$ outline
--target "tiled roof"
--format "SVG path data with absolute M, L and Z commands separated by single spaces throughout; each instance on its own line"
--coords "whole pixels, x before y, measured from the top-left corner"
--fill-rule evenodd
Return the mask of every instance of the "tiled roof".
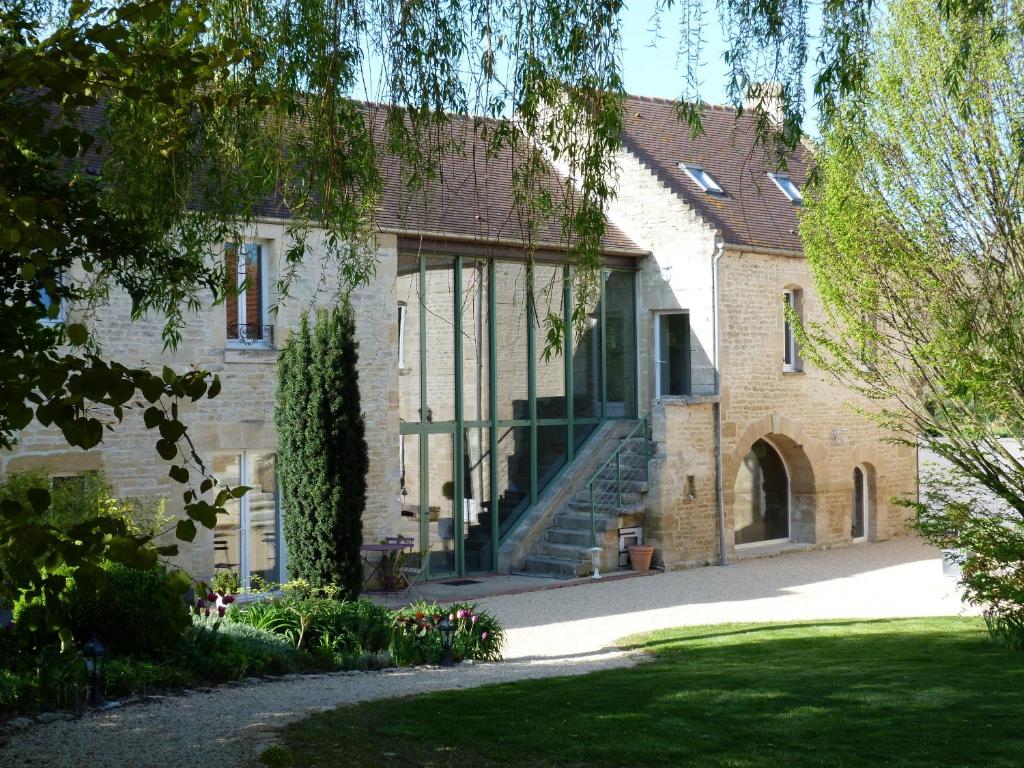
M 692 207 L 711 225 L 719 229 L 726 244 L 742 247 L 802 251 L 802 244 L 798 234 L 797 208 L 766 174 L 777 169 L 771 148 L 755 143 L 754 117 L 748 111 L 737 119 L 736 110 L 726 107 L 707 107 L 702 114 L 703 134 L 693 140 L 688 126 L 679 120 L 676 101 L 647 97 L 629 96 L 626 102 L 623 138 L 624 146 L 645 164 L 675 194 Z M 789 177 L 801 188 L 805 182 L 811 163 L 811 153 L 802 145 L 787 157 Z M 724 192 L 723 197 L 706 193 L 679 167 L 680 163 L 700 165 L 712 175 Z
M 431 235 L 434 240 L 448 239 L 490 245 L 521 245 L 527 241 L 528 217 L 520 212 L 513 193 L 512 178 L 517 159 L 508 147 L 496 153 L 491 152 L 475 130 L 473 118 L 452 116 L 442 135 L 432 138 L 462 149 L 443 152 L 438 178 L 424 182 L 420 188 L 413 190 L 407 187 L 401 158 L 380 149 L 386 144 L 384 107 L 366 105 L 379 153 L 384 187 L 376 215 L 376 223 L 382 232 Z M 546 216 L 536 215 L 533 243 L 539 248 L 566 249 L 558 207 L 563 198 L 564 178 L 549 164 L 551 174 L 542 183 L 542 189 L 551 196 L 553 212 Z M 640 256 L 647 253 L 608 221 L 603 243 L 604 251 Z M 269 201 L 257 211 L 263 215 L 286 218 L 289 212 L 278 201 Z

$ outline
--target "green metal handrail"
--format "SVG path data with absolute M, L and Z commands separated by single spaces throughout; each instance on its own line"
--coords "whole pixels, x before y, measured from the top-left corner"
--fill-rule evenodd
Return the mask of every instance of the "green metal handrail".
M 601 475 L 615 462 L 615 484 L 613 492 L 618 506 L 621 507 L 623 498 L 621 457 L 623 449 L 628 445 L 630 440 L 641 434 L 645 437 L 643 452 L 644 459 L 642 468 L 643 482 L 649 481 L 650 442 L 651 437 L 649 419 L 649 413 L 643 415 L 638 423 L 628 435 L 621 439 L 620 444 L 609 458 L 602 463 L 587 482 L 589 496 L 591 543 L 592 548 L 596 547 L 596 523 L 595 484 L 605 479 Z

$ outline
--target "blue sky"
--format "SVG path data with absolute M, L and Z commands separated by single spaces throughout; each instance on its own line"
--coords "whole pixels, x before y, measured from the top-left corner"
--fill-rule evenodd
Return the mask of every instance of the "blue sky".
M 685 83 L 685 64 L 676 62 L 681 33 L 678 26 L 679 8 L 662 14 L 660 34 L 654 34 L 652 18 L 653 0 L 633 0 L 622 14 L 623 79 L 626 90 L 632 94 L 676 98 L 683 94 Z M 714 1 L 704 0 L 704 43 L 701 55 L 701 96 L 705 102 L 719 104 L 728 102 L 727 71 L 723 58 L 727 46 Z M 816 133 L 812 97 L 816 39 L 811 39 L 808 46 L 810 63 L 806 69 L 804 79 L 808 102 L 804 107 L 809 111 L 804 123 L 805 132 Z M 812 36 L 820 30 L 820 4 L 813 3 L 810 10 L 809 27 Z

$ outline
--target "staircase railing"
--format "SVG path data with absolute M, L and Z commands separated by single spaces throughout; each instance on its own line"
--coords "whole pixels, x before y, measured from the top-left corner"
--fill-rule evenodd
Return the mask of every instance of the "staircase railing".
M 600 507 L 623 507 L 623 484 L 633 481 L 648 482 L 651 436 L 649 414 L 644 414 L 639 422 L 627 436 L 621 439 L 620 444 L 609 458 L 592 475 L 586 486 L 589 497 L 591 548 L 596 547 L 596 509 Z M 630 445 L 630 441 L 638 437 L 643 437 L 642 467 L 623 466 L 623 451 Z

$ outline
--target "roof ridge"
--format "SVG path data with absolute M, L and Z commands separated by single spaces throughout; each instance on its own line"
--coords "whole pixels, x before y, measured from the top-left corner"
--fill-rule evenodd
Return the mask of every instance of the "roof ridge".
M 724 104 L 716 104 L 675 98 L 655 96 L 651 96 L 639 94 L 627 94 L 625 99 L 654 103 L 658 103 L 673 106 L 684 103 L 688 103 L 696 105 L 702 108 L 735 113 L 739 110 L 735 106 Z

